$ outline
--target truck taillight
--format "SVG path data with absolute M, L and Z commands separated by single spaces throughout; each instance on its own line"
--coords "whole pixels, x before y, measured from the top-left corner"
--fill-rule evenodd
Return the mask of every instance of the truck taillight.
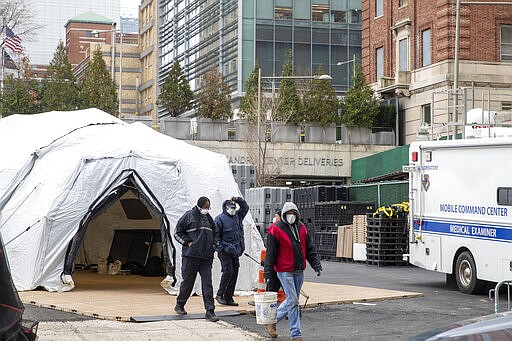
M 412 152 L 411 157 L 411 161 L 416 162 L 418 161 L 418 152 Z

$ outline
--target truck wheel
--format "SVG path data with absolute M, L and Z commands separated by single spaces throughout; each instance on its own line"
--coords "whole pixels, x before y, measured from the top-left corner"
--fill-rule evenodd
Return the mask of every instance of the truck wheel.
M 467 294 L 474 294 L 481 293 L 485 286 L 485 281 L 479 280 L 477 278 L 477 271 L 475 262 L 471 252 L 467 251 L 463 251 L 457 258 L 456 267 L 454 272 L 457 285 L 460 291 Z

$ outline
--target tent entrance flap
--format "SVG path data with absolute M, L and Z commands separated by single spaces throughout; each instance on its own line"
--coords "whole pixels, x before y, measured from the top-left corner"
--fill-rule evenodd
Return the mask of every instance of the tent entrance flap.
M 162 249 L 162 256 L 165 267 L 165 271 L 167 275 L 172 277 L 175 284 L 176 280 L 175 274 L 176 262 L 176 251 L 170 233 L 170 224 L 164 211 L 163 207 L 140 176 L 132 169 L 128 169 L 123 171 L 92 203 L 80 223 L 78 230 L 68 246 L 64 266 L 63 275 L 69 275 L 73 272 L 76 261 L 87 231 L 91 222 L 106 212 L 114 203 L 118 201 L 130 190 L 147 209 L 148 209 L 158 222 L 158 227 L 160 231 L 160 237 L 153 236 L 153 240 L 157 240 L 161 241 Z

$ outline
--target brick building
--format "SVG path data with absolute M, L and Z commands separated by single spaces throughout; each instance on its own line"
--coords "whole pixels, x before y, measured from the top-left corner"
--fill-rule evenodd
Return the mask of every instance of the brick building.
M 138 33 L 121 34 L 114 21 L 92 12 L 88 12 L 71 19 L 65 24 L 66 34 L 66 44 L 67 54 L 78 82 L 81 81 L 87 68 L 93 49 L 99 46 L 108 69 L 117 85 L 118 93 L 120 100 L 120 117 L 130 117 L 139 113 L 140 103 L 138 89 L 141 74 L 140 61 L 140 52 L 138 44 Z
M 423 1 L 401 0 L 362 0 L 363 27 L 362 34 L 362 65 L 367 79 L 382 98 L 398 104 L 400 116 L 400 143 L 408 143 L 415 139 L 420 125 L 429 125 L 437 130 L 441 126 L 456 126 L 465 119 L 464 112 L 474 107 L 482 107 L 486 110 L 497 111 L 502 122 L 510 121 L 512 97 L 512 6 L 488 4 L 462 4 L 460 9 L 459 72 L 455 72 L 456 0 Z M 446 91 L 453 88 L 454 78 L 458 78 L 459 87 L 468 89 L 453 94 Z

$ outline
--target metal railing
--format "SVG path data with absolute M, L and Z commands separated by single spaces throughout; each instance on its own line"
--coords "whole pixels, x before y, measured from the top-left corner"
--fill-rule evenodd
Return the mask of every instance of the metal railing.
M 494 289 L 489 290 L 489 300 L 492 301 L 494 295 L 494 313 L 498 313 L 500 308 L 500 288 L 504 285 L 508 286 L 507 287 L 507 311 L 511 311 L 511 290 L 510 286 L 512 285 L 512 280 L 507 280 L 497 283 L 497 284 Z

